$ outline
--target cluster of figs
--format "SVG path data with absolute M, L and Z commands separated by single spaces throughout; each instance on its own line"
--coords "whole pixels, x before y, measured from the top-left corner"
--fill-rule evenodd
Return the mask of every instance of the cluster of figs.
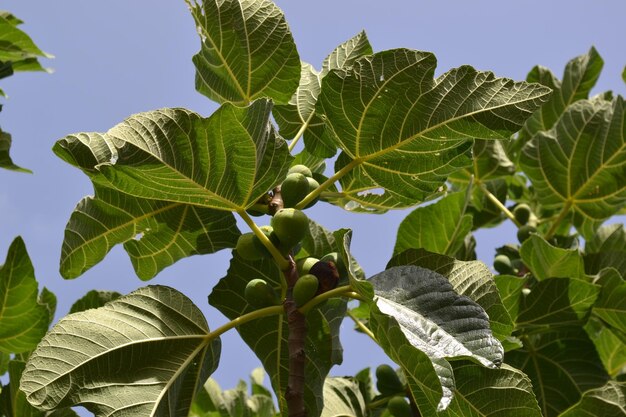
M 524 264 L 520 258 L 518 245 L 506 245 L 497 249 L 497 254 L 494 260 L 494 269 L 501 274 L 514 275 L 522 275 L 526 272 Z M 514 207 L 513 212 L 515 219 L 520 226 L 517 232 L 517 238 L 520 244 L 527 240 L 532 234 L 537 232 L 537 218 L 528 205 L 524 203 L 520 203 Z
M 382 397 L 387 397 L 387 411 L 394 417 L 410 417 L 414 415 L 411 409 L 411 406 L 406 398 L 406 389 L 405 385 L 401 380 L 397 373 L 390 365 L 382 364 L 376 368 L 375 374 L 376 376 L 376 386 Z
M 279 190 L 283 208 L 277 209 L 271 218 L 270 225 L 261 226 L 260 230 L 278 250 L 285 256 L 290 255 L 294 256 L 300 251 L 301 242 L 309 231 L 309 221 L 307 215 L 301 210 L 295 208 L 308 194 L 319 187 L 319 183 L 313 178 L 312 171 L 304 165 L 294 165 L 289 171 Z M 341 270 L 345 272 L 345 267 L 338 252 L 331 252 L 319 259 L 312 257 L 299 258 L 296 262 L 298 278 L 293 288 L 293 298 L 297 306 L 301 307 L 314 297 L 337 286 Z M 244 295 L 248 303 L 253 307 L 260 308 L 281 304 L 281 299 L 275 288 L 264 279 L 258 278 L 250 280 L 245 289 Z M 239 256 L 245 260 L 254 261 L 271 258 L 271 253 L 255 233 L 250 232 L 240 235 L 235 249 Z M 314 200 L 303 208 L 311 207 L 318 199 Z M 253 215 L 260 215 L 264 212 L 248 212 Z M 271 196 L 265 202 L 271 205 Z

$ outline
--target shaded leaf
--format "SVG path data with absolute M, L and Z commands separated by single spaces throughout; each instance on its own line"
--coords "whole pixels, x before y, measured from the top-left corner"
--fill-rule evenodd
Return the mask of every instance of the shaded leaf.
M 622 224 L 614 224 L 600 227 L 590 240 L 586 241 L 585 248 L 584 259 L 585 269 L 588 274 L 597 274 L 603 269 L 609 267 L 615 268 L 622 276 L 626 276 L 626 230 Z
M 0 15 L 0 62 L 10 62 L 14 70 L 45 70 L 36 60 L 37 57 L 51 57 L 39 49 L 28 35 L 17 27 L 22 21 L 9 14 Z M 25 60 L 28 64 L 28 68 L 23 68 Z
M 615 329 L 604 324 L 600 319 L 592 316 L 587 322 L 584 327 L 587 333 L 594 344 L 597 352 L 608 374 L 613 378 L 620 374 L 626 365 L 626 336 Z
M 472 230 L 472 217 L 465 213 L 469 197 L 466 192 L 457 192 L 447 196 L 433 204 L 416 209 L 407 216 L 400 224 L 394 249 L 394 255 L 409 249 L 423 249 L 444 255 L 453 256 L 462 248 L 465 236 Z
M 13 163 L 9 153 L 11 144 L 11 135 L 8 133 L 0 130 L 0 167 L 3 168 L 15 171 L 31 173 L 32 171 L 22 168 L 17 165 Z
M 626 334 L 626 282 L 615 269 L 609 268 L 600 272 L 595 282 L 601 285 L 602 289 L 599 297 L 593 308 L 593 314 L 599 317 L 611 326 Z
M 551 130 L 539 133 L 525 146 L 520 160 L 522 168 L 532 182 L 538 200 L 544 209 L 574 213 L 573 223 L 581 234 L 587 239 L 591 238 L 598 225 L 607 218 L 618 212 L 626 200 L 626 117 L 623 98 L 617 96 L 612 102 L 580 100 L 568 107 L 561 117 Z
M 96 186 L 96 196 L 83 198 L 79 203 L 70 218 L 66 227 L 61 256 L 60 272 L 66 278 L 75 278 L 102 260 L 116 244 L 123 243 L 138 276 L 145 280 L 153 277 L 164 268 L 184 257 L 200 254 L 212 253 L 225 248 L 234 247 L 239 235 L 234 216 L 230 213 L 186 204 L 137 198 L 112 189 Z
M 82 297 L 75 302 L 71 307 L 69 313 L 74 313 L 97 308 L 103 307 L 107 303 L 114 300 L 118 299 L 121 295 L 120 293 L 113 291 L 105 291 L 91 290 Z
M 483 140 L 477 139 L 474 144 L 473 151 L 473 163 L 471 168 L 461 170 L 451 175 L 451 181 L 468 184 L 472 175 L 474 181 L 483 182 L 490 180 L 509 176 L 515 173 L 515 164 L 509 159 L 501 142 L 497 141 Z
M 524 263 L 538 280 L 557 277 L 568 277 L 578 279 L 585 279 L 585 275 L 583 259 L 579 251 L 560 248 L 553 246 L 540 236 L 533 234 L 521 245 L 520 254 Z
M 626 415 L 626 383 L 614 381 L 610 381 L 602 387 L 590 390 L 584 393 L 580 401 L 561 414 L 560 417 L 592 417 L 596 416 L 609 417 L 620 417 Z
M 51 320 L 51 315 L 47 305 L 39 302 L 38 297 L 38 285 L 34 273 L 34 269 L 21 236 L 17 237 L 10 245 L 4 265 L 0 266 L 0 351 L 8 354 L 26 352 L 34 349 L 46 332 Z
M 54 148 L 55 153 L 67 162 L 82 169 L 98 184 L 138 197 L 194 205 L 221 210 L 241 210 L 251 206 L 284 178 L 292 158 L 283 139 L 277 136 L 269 120 L 271 104 L 268 100 L 257 100 L 247 108 L 239 108 L 227 103 L 206 119 L 193 112 L 182 109 L 165 109 L 133 115 L 104 134 L 84 133 L 69 136 L 57 142 Z
M 513 322 L 517 322 L 520 309 L 522 290 L 527 285 L 528 279 L 510 275 L 496 275 L 494 279 L 501 297 L 502 302 Z
M 582 329 L 555 331 L 524 336 L 522 340 L 525 347 L 505 353 L 505 362 L 519 369 L 529 376 L 533 384 L 533 388 L 544 417 L 553 417 L 577 402 L 584 391 L 601 386 L 606 383 L 608 377 L 596 352 L 593 344 Z
M 339 328 L 345 314 L 347 302 L 340 298 L 332 298 L 309 311 L 306 316 L 307 338 L 305 344 L 306 361 L 305 370 L 306 383 L 304 393 L 307 411 L 312 416 L 319 415 L 323 407 L 322 393 L 324 381 L 331 367 L 342 361 L 342 349 L 339 339 Z M 281 410 L 286 410 L 285 394 L 288 380 L 288 328 L 287 319 L 281 310 L 277 315 L 266 316 L 240 326 L 237 329 L 242 338 L 257 356 L 268 373 Z M 227 275 L 218 282 L 209 296 L 209 302 L 231 320 L 257 309 L 247 303 L 244 297 L 245 285 L 253 278 L 260 278 L 265 280 L 281 294 L 281 273 L 273 260 L 245 261 L 234 253 Z
M 278 103 L 287 103 L 297 87 L 300 74 L 300 61 L 294 40 L 283 13 L 273 2 L 266 0 L 261 1 L 247 0 L 204 0 L 200 3 L 196 0 L 187 0 L 192 15 L 196 23 L 201 40 L 201 51 L 192 58 L 196 69 L 196 90 L 218 103 L 230 102 L 245 106 L 259 97 L 267 97 Z
M 207 338 L 209 329 L 202 313 L 188 298 L 172 288 L 161 286 L 150 286 L 138 290 L 109 303 L 100 308 L 72 314 L 60 320 L 45 337 L 30 357 L 23 375 L 20 386 L 30 403 L 43 410 L 81 404 L 97 415 L 122 416 L 175 416 L 186 415 L 196 391 L 219 364 L 220 338 Z
M 35 408 L 29 404 L 24 393 L 18 389 L 20 380 L 25 367 L 25 363 L 20 361 L 12 360 L 9 364 L 9 378 L 11 382 L 8 387 L 10 394 L 10 407 L 12 414 L 8 414 L 7 417 L 42 417 L 46 416 L 46 413 Z
M 368 415 L 368 412 L 365 401 L 359 389 L 359 383 L 353 378 L 345 378 L 336 377 L 332 378 L 327 378 L 324 384 L 324 407 L 322 411 L 321 417 L 337 417 L 344 416 L 363 417 Z
M 493 333 L 499 340 L 503 340 L 510 335 L 513 328 L 513 323 L 506 310 L 497 288 L 492 274 L 486 265 L 478 261 L 460 261 L 453 258 L 421 250 L 408 250 L 391 258 L 386 268 L 402 265 L 413 265 L 422 267 L 438 273 L 447 279 L 456 293 L 468 297 L 480 305 L 488 315 Z
M 433 80 L 436 61 L 432 54 L 404 49 L 394 49 L 358 59 L 350 70 L 333 70 L 322 80 L 322 90 L 318 98 L 317 111 L 323 114 L 327 125 L 325 140 L 341 148 L 350 162 L 345 166 L 358 169 L 360 174 L 407 204 L 422 201 L 439 188 L 451 173 L 470 164 L 471 141 L 476 138 L 487 139 L 506 139 L 521 126 L 524 121 L 547 97 L 549 89 L 535 84 L 515 83 L 510 80 L 495 78 L 492 73 L 479 72 L 467 66 L 454 69 Z

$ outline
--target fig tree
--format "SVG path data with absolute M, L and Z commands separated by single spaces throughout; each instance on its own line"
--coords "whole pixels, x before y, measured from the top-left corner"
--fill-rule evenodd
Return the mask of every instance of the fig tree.
M 272 218 L 271 223 L 274 232 L 283 247 L 293 248 L 295 246 L 304 238 L 309 229 L 308 217 L 301 211 L 293 208 L 285 208 L 277 211 L 275 215 Z
M 389 400 L 387 404 L 387 408 L 390 414 L 394 417 L 412 417 L 413 415 L 410 404 L 406 400 L 404 396 L 394 396 Z
M 284 207 L 288 208 L 295 207 L 309 192 L 309 182 L 306 176 L 300 173 L 292 173 L 287 175 L 281 186 L 281 194 Z
M 377 367 L 375 374 L 377 379 L 376 386 L 379 392 L 383 395 L 388 396 L 404 392 L 404 386 L 400 380 L 394 369 L 388 365 L 384 364 Z
M 244 295 L 247 302 L 254 307 L 261 308 L 280 304 L 279 298 L 274 288 L 262 279 L 254 279 L 249 281 L 244 290 Z
M 319 284 L 317 277 L 311 274 L 306 274 L 299 277 L 295 284 L 293 288 L 293 298 L 297 306 L 299 307 L 305 304 L 314 297 L 317 292 Z
M 238 254 L 243 258 L 247 260 L 259 260 L 267 256 L 265 247 L 259 247 L 260 242 L 253 233 L 246 233 L 239 236 L 235 249 Z
M 337 287 L 339 280 L 339 273 L 334 263 L 320 260 L 320 261 L 316 263 L 310 268 L 309 273 L 314 275 L 318 278 L 319 282 L 318 294 L 326 292 L 332 289 Z
M 311 169 L 306 166 L 301 164 L 298 164 L 293 166 L 288 170 L 288 174 L 296 173 L 300 173 L 306 177 L 312 177 L 312 173 Z
M 308 185 L 308 192 L 307 194 L 315 190 L 320 187 L 320 185 L 318 181 L 311 177 L 307 177 Z M 317 197 L 305 206 L 305 208 L 307 208 L 311 207 L 316 204 L 319 200 L 319 194 Z
M 316 258 L 312 257 L 307 257 L 305 258 L 301 258 L 296 261 L 296 265 L 299 277 L 300 276 L 301 276 L 309 273 L 312 266 L 318 262 L 320 261 Z
M 512 266 L 510 258 L 506 255 L 500 254 L 495 257 L 494 262 L 494 269 L 501 274 L 513 274 L 514 270 Z
M 530 208 L 527 204 L 523 203 L 519 203 L 521 204 L 516 205 L 513 211 L 513 214 L 516 220 L 522 225 L 526 225 L 531 217 L 531 213 L 532 213 Z
M 517 237 L 519 242 L 522 243 L 528 239 L 531 235 L 531 234 L 536 233 L 537 229 L 534 227 L 530 225 L 524 225 L 519 228 L 517 232 Z
M 345 277 L 347 274 L 347 269 L 342 257 L 340 256 L 338 252 L 332 252 L 323 256 L 320 260 L 323 261 L 328 262 L 330 261 L 334 263 L 339 273 L 339 275 Z

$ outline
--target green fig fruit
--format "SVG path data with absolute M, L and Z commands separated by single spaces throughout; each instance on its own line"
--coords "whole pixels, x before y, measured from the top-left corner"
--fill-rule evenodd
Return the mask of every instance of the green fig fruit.
M 531 234 L 536 233 L 537 229 L 534 227 L 530 225 L 524 225 L 519 228 L 517 232 L 517 237 L 519 242 L 522 243 L 528 239 L 531 235 Z
M 295 284 L 293 288 L 293 298 L 296 304 L 296 306 L 301 307 L 314 297 L 317 292 L 319 284 L 317 277 L 311 274 L 306 274 L 299 277 Z
M 271 224 L 275 234 L 284 248 L 294 248 L 304 237 L 309 229 L 308 217 L 301 211 L 293 208 L 285 208 L 277 211 L 275 215 L 272 217 Z
M 246 286 L 244 292 L 245 298 L 249 304 L 257 308 L 261 308 L 280 304 L 280 300 L 274 288 L 268 284 L 264 279 L 252 279 Z
M 306 177 L 312 177 L 312 173 L 311 169 L 306 166 L 301 164 L 298 164 L 293 166 L 288 170 L 288 174 L 296 173 L 300 173 Z
M 407 401 L 404 396 L 394 396 L 389 400 L 387 404 L 387 408 L 390 414 L 394 417 L 412 417 L 413 415 L 410 404 Z
M 253 261 L 262 259 L 266 257 L 268 253 L 265 247 L 259 247 L 260 242 L 253 233 L 246 233 L 239 236 L 235 249 L 238 254 L 244 259 Z
M 510 258 L 506 255 L 500 254 L 495 257 L 494 262 L 494 268 L 498 273 L 503 274 L 513 274 L 514 270 L 512 266 Z
M 383 395 L 388 396 L 404 392 L 405 388 L 395 371 L 391 366 L 384 364 L 377 367 L 375 373 L 377 380 L 376 385 L 379 392 Z
M 311 267 L 319 261 L 317 258 L 311 257 L 307 257 L 305 258 L 301 258 L 296 261 L 296 266 L 298 273 L 299 276 L 301 276 L 309 273 Z
M 281 186 L 281 194 L 283 201 L 283 207 L 288 208 L 295 207 L 309 192 L 309 181 L 307 177 L 300 173 L 292 173 L 287 175 Z
M 516 205 L 513 211 L 513 214 L 516 220 L 522 225 L 526 225 L 528 222 L 531 216 L 532 211 L 528 205 L 524 203 L 519 203 L 521 204 Z

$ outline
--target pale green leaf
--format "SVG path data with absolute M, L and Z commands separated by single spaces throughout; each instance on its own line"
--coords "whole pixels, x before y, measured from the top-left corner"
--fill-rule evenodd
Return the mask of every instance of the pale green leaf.
M 361 31 L 361 32 L 340 45 L 324 59 L 322 67 L 321 76 L 322 78 L 330 71 L 334 69 L 346 69 L 352 67 L 357 59 L 367 55 L 371 55 L 373 51 L 366 34 L 365 31 Z
M 51 315 L 47 305 L 39 302 L 38 297 L 38 285 L 34 273 L 34 269 L 21 236 L 17 237 L 10 245 L 4 265 L 0 266 L 0 351 L 7 353 L 17 353 L 26 352 L 34 349 L 46 332 L 51 320 Z
M 472 139 L 505 139 L 520 128 L 525 119 L 548 97 L 549 89 L 539 85 L 496 78 L 492 73 L 479 72 L 467 66 L 452 70 L 434 79 L 435 57 L 429 53 L 403 49 L 394 49 L 358 59 L 351 69 L 333 70 L 322 80 L 322 90 L 318 98 L 317 111 L 324 115 L 327 126 L 325 139 L 341 149 L 350 161 L 346 166 L 359 170 L 374 183 L 408 204 L 422 201 L 440 187 L 452 172 L 469 164 Z
M 519 369 L 529 376 L 533 384 L 533 389 L 544 417 L 554 417 L 564 410 L 577 402 L 584 391 L 604 385 L 608 377 L 591 341 L 583 329 L 574 329 L 534 334 L 521 337 L 525 347 L 505 353 L 505 362 Z
M 591 101 L 581 100 L 569 106 L 551 130 L 539 133 L 525 146 L 520 160 L 522 168 L 532 182 L 538 200 L 545 209 L 574 213 L 573 223 L 585 238 L 591 238 L 597 226 L 607 218 L 618 212 L 626 200 L 626 114 L 624 110 L 624 99 L 618 96 L 611 102 L 600 100 Z
M 438 273 L 447 279 L 454 290 L 460 295 L 467 296 L 481 306 L 488 315 L 493 333 L 500 341 L 511 335 L 513 328 L 513 323 L 503 304 L 492 274 L 487 266 L 479 261 L 462 261 L 442 255 L 428 252 L 424 250 L 408 250 L 391 258 L 386 268 L 402 265 L 413 265 L 422 267 Z
M 364 399 L 360 391 L 358 381 L 352 378 L 345 378 L 336 377 L 332 378 L 327 378 L 324 384 L 324 407 L 320 417 L 340 417 L 344 416 L 359 417 L 364 417 L 369 415 Z
M 201 51 L 192 58 L 196 68 L 196 90 L 218 103 L 230 102 L 245 105 L 260 97 L 267 97 L 278 103 L 288 103 L 297 87 L 300 74 L 300 61 L 294 40 L 283 13 L 272 1 L 238 0 L 187 0 L 201 39 Z
M 541 281 L 532 287 L 527 295 L 521 297 L 519 313 L 516 321 L 517 327 L 544 326 L 579 326 L 588 315 L 597 298 L 600 291 L 600 286 L 578 279 L 562 278 L 553 278 Z
M 553 246 L 540 236 L 534 233 L 521 245 L 520 254 L 524 263 L 538 280 L 543 280 L 549 278 L 566 278 L 585 279 L 585 273 L 583 259 L 579 251 L 572 249 L 564 249 Z
M 88 133 L 67 136 L 54 146 L 54 152 L 70 164 L 80 167 L 97 183 L 137 197 L 188 204 L 221 210 L 241 210 L 251 206 L 284 178 L 292 158 L 283 139 L 277 136 L 269 120 L 272 103 L 266 100 L 257 100 L 245 109 L 226 103 L 207 119 L 185 109 L 164 109 L 138 114 L 130 117 L 104 134 Z
M 590 240 L 586 241 L 585 246 L 584 256 L 585 269 L 588 274 L 597 274 L 603 269 L 608 267 L 615 268 L 622 276 L 626 276 L 626 230 L 622 224 L 607 225 L 609 226 L 600 227 Z
M 91 290 L 82 297 L 72 304 L 69 313 L 74 313 L 97 308 L 103 307 L 107 303 L 111 301 L 115 300 L 121 296 L 121 294 L 117 292 L 113 291 L 105 291 Z
M 189 417 L 274 417 L 276 413 L 273 401 L 271 395 L 257 395 L 259 394 L 248 395 L 247 390 L 247 385 L 241 380 L 236 388 L 222 391 L 217 382 L 210 377 L 198 394 L 191 409 Z
M 0 130 L 0 167 L 3 168 L 15 171 L 31 173 L 32 171 L 18 166 L 14 164 L 11 158 L 9 153 L 12 141 L 9 133 Z
M 510 275 L 496 275 L 494 279 L 501 297 L 502 302 L 513 322 L 517 321 L 520 309 L 522 290 L 527 285 L 528 279 Z
M 35 59 L 38 57 L 50 57 L 39 49 L 28 35 L 17 27 L 20 21 L 11 15 L 0 16 L 0 61 L 5 62 L 9 61 L 13 65 L 22 61 Z M 39 69 L 44 70 L 41 66 Z M 34 68 L 29 69 L 33 70 Z
M 163 286 L 150 286 L 138 290 L 111 302 L 100 308 L 71 314 L 60 320 L 45 337 L 29 358 L 20 385 L 30 403 L 41 409 L 47 410 L 74 405 L 82 405 L 97 415 L 117 416 L 162 416 L 175 417 L 186 415 L 196 391 L 219 364 L 220 338 L 207 338 L 209 329 L 202 313 L 188 298 L 174 289 Z
M 599 388 L 590 390 L 584 393 L 580 401 L 562 413 L 559 417 L 621 417 L 626 415 L 626 382 L 609 381 L 607 384 Z
M 600 272 L 596 281 L 602 287 L 600 295 L 596 303 L 593 308 L 593 314 L 599 317 L 611 326 L 626 334 L 626 282 L 617 271 L 611 268 L 607 268 Z
M 472 217 L 465 213 L 468 203 L 468 196 L 466 192 L 457 192 L 447 196 L 433 204 L 416 209 L 407 216 L 400 224 L 394 249 L 394 254 L 398 254 L 408 249 L 424 249 L 428 251 L 450 256 L 454 256 L 463 246 L 465 236 L 472 230 Z
M 102 260 L 115 245 L 122 243 L 131 260 L 137 274 L 142 280 L 150 279 L 163 269 L 182 258 L 198 254 L 206 254 L 235 246 L 239 233 L 232 213 L 180 203 L 136 198 L 109 188 L 95 186 L 96 196 L 83 198 L 76 207 L 67 224 L 61 254 L 60 272 L 66 278 L 75 278 Z
M 309 311 L 306 316 L 307 338 L 305 345 L 306 362 L 305 369 L 305 377 L 306 383 L 304 393 L 307 412 L 312 416 L 318 416 L 323 407 L 322 393 L 324 381 L 331 367 L 342 361 L 342 349 L 339 338 L 339 327 L 345 315 L 347 302 L 340 298 L 333 298 Z M 288 329 L 287 318 L 283 314 L 262 317 L 238 327 L 239 334 L 257 356 L 268 373 L 281 410 L 286 410 L 285 394 L 288 380 Z M 209 296 L 209 302 L 231 320 L 257 309 L 249 304 L 244 297 L 245 285 L 253 278 L 260 278 L 265 280 L 281 294 L 281 272 L 273 260 L 245 261 L 235 253 L 226 276 L 219 281 Z
M 598 318 L 592 316 L 584 326 L 585 330 L 594 344 L 597 352 L 606 370 L 610 376 L 614 378 L 620 374 L 626 365 L 626 335 L 615 329 L 606 325 Z

